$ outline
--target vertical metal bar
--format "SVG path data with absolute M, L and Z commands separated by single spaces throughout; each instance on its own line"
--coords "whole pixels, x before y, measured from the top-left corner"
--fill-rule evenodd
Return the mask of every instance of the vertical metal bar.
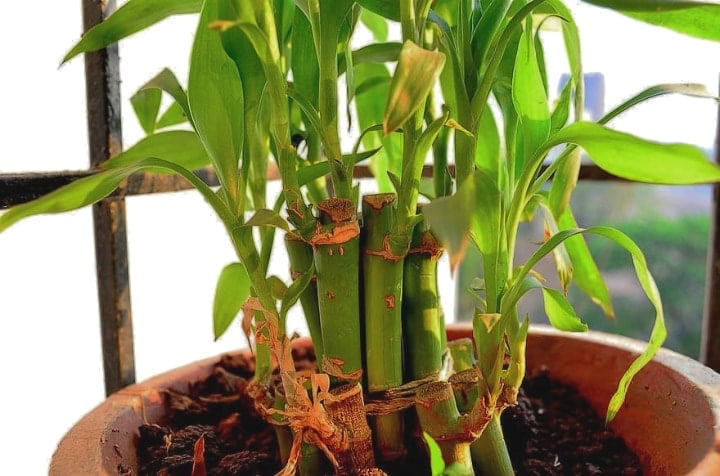
M 129 283 L 125 211 L 125 203 L 122 192 L 116 197 L 104 200 L 93 207 L 97 272 L 105 382 L 106 393 L 109 394 L 135 381 L 133 337 Z M 115 45 L 103 50 L 85 55 L 87 108 L 90 162 L 94 167 L 122 150 L 120 77 L 118 49 Z M 104 20 L 116 7 L 116 0 L 83 0 L 83 15 L 85 31 Z
M 701 340 L 701 361 L 716 371 L 720 371 L 720 185 L 716 184 L 713 188 L 713 195 L 710 240 L 709 239 L 705 304 Z M 715 161 L 720 163 L 720 107 L 718 107 L 718 118 L 715 142 Z

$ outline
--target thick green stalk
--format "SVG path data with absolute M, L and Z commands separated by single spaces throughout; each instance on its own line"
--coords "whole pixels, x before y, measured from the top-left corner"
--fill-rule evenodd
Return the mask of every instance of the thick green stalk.
M 462 417 L 458 409 L 451 384 L 446 381 L 438 381 L 427 384 L 420 388 L 415 398 L 415 407 L 421 427 L 426 432 L 436 441 L 441 450 L 444 462 L 447 465 L 458 464 L 463 474 L 474 475 L 470 449 L 470 443 L 474 438 L 466 432 L 461 423 Z
M 300 296 L 300 301 L 313 344 L 317 362 L 323 362 L 324 352 L 317 289 L 317 282 L 314 278 Z M 285 243 L 290 263 L 290 271 L 293 280 L 297 279 L 307 272 L 313 262 L 313 251 L 311 246 L 295 234 L 289 232 L 285 237 Z
M 440 244 L 429 230 L 425 222 L 421 222 L 414 230 L 410 249 L 404 263 L 403 290 L 403 330 L 407 361 L 406 376 L 409 381 L 421 379 L 438 373 L 442 366 L 442 358 L 445 347 L 445 329 L 443 316 L 440 307 L 437 278 L 437 264 L 442 252 Z
M 338 380 L 359 380 L 362 370 L 362 360 L 359 287 L 359 239 L 360 231 L 355 207 L 351 200 L 332 198 L 318 204 L 320 224 L 310 242 L 314 248 L 314 258 L 317 280 L 317 287 L 322 339 L 326 361 L 321 363 L 325 371 Z M 338 368 L 327 367 L 328 362 Z
M 500 421 L 500 415 L 496 414 L 490 421 L 479 439 L 471 445 L 472 460 L 482 474 L 497 476 L 512 476 L 516 473 L 514 473 L 506 445 Z
M 394 254 L 389 244 L 389 238 L 394 225 L 395 212 L 394 207 L 395 197 L 392 193 L 364 196 L 362 203 L 363 215 L 363 281 L 365 325 L 365 353 L 368 391 L 372 393 L 387 390 L 403 384 L 402 325 L 403 256 Z M 378 416 L 375 421 L 376 448 L 381 458 L 386 461 L 396 460 L 404 455 L 403 419 L 399 412 L 386 415 Z

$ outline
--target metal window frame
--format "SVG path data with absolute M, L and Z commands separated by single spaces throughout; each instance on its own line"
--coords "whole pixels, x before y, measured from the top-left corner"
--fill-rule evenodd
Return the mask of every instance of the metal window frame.
M 146 173 L 131 176 L 119 191 L 93 207 L 93 212 L 99 305 L 106 393 L 109 394 L 135 382 L 134 347 L 127 247 L 125 201 L 126 196 L 178 191 L 189 189 L 189 184 L 182 178 Z M 120 78 L 118 48 L 114 46 L 85 56 L 85 69 L 90 168 L 86 170 L 46 173 L 0 174 L 0 210 L 29 201 L 89 174 L 101 163 L 122 150 Z M 701 362 L 720 372 L 720 185 L 714 185 L 711 213 L 712 222 L 707 262 L 705 301 L 702 329 Z M 116 1 L 82 0 L 85 31 L 102 21 L 116 8 Z M 611 181 L 622 180 L 592 165 L 582 165 L 580 172 L 580 180 Z M 208 184 L 217 186 L 217 178 L 209 168 L 196 172 Z M 720 107 L 716 139 L 715 160 L 720 163 Z M 355 175 L 360 178 L 372 176 L 367 167 L 358 167 Z M 430 175 L 431 169 L 427 168 L 424 175 Z

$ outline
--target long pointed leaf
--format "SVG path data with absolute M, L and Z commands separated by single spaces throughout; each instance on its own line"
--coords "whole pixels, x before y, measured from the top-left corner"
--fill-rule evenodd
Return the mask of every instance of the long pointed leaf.
M 90 29 L 74 47 L 66 55 L 63 60 L 63 64 L 81 53 L 98 50 L 157 23 L 172 15 L 198 13 L 204 0 L 130 0 L 103 22 Z
M 153 157 L 177 164 L 189 170 L 196 170 L 209 165 L 210 161 L 204 146 L 195 132 L 189 131 L 164 131 L 145 137 L 131 147 L 115 156 L 102 164 L 102 168 L 107 169 L 125 167 L 136 163 L 144 159 Z
M 221 337 L 227 330 L 240 311 L 244 302 L 250 294 L 251 283 L 245 267 L 240 263 L 236 262 L 230 264 L 223 268 L 217 282 L 213 306 L 213 329 L 215 341 Z
M 554 289 L 543 287 L 544 306 L 546 314 L 552 326 L 559 330 L 573 332 L 586 332 L 589 328 L 577 315 L 573 307 L 567 300 L 564 294 Z
M 571 125 L 553 135 L 543 148 L 548 151 L 552 146 L 567 143 L 575 144 L 583 148 L 600 168 L 620 177 L 635 181 L 660 184 L 695 184 L 720 181 L 720 167 L 709 160 L 699 148 L 685 144 L 664 144 L 648 141 L 632 135 L 610 129 L 595 123 L 579 122 Z
M 231 196 L 237 195 L 237 171 L 244 140 L 243 119 L 244 113 L 242 85 L 236 65 L 224 51 L 219 33 L 210 29 L 209 25 L 218 19 L 218 0 L 208 0 L 205 4 L 200 18 L 192 50 L 188 86 L 188 100 L 195 127 L 205 146 L 216 170 L 219 180 Z

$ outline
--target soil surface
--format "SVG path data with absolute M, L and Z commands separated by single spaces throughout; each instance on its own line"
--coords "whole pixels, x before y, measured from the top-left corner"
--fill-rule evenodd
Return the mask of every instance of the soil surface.
M 274 429 L 259 417 L 244 390 L 254 371 L 253 362 L 240 356 L 223 357 L 213 374 L 206 380 L 192 385 L 189 395 L 167 392 L 169 417 L 166 425 L 145 425 L 139 429 L 138 452 L 140 475 L 191 476 L 196 445 L 201 436 L 204 444 L 203 453 L 208 476 L 239 475 L 272 475 L 281 468 Z M 532 476 L 551 475 L 642 475 L 637 457 L 629 451 L 622 439 L 605 429 L 604 422 L 575 390 L 549 378 L 547 371 L 527 377 L 520 391 L 518 405 L 505 411 L 502 418 L 503 427 L 516 474 Z M 413 454 L 396 474 L 428 474 L 429 462 Z M 314 356 L 295 352 L 294 356 L 300 368 L 310 366 Z M 413 461 L 418 467 L 409 467 Z

